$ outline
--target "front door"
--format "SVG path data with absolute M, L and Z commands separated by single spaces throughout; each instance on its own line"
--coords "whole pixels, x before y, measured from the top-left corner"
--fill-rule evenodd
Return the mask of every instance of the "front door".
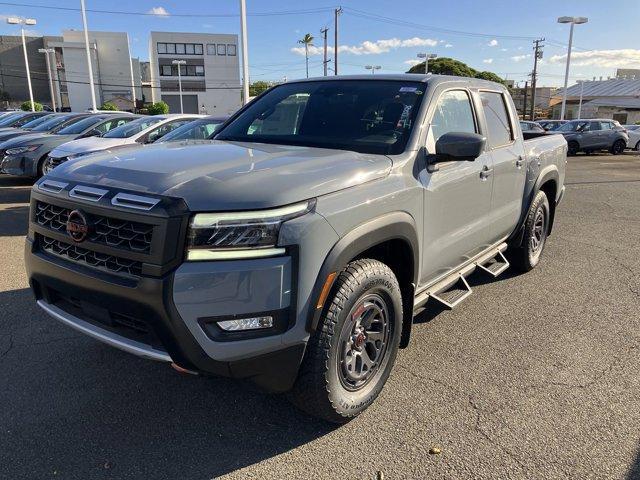
M 438 170 L 431 173 L 426 170 L 422 171 L 420 178 L 424 188 L 424 210 L 423 259 L 421 284 L 429 283 L 458 266 L 472 256 L 480 252 L 490 239 L 490 231 L 488 221 L 490 210 L 493 178 L 491 174 L 492 164 L 491 154 L 487 151 L 473 161 L 454 161 L 437 164 Z M 434 111 L 431 115 L 426 149 L 428 154 L 435 154 L 435 143 L 441 135 L 450 132 L 466 132 L 479 133 L 477 117 L 468 91 L 461 89 L 444 91 L 438 99 Z

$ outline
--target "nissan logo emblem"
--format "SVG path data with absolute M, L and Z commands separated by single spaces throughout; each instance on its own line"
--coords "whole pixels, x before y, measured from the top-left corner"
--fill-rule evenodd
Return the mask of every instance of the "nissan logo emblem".
M 77 210 L 73 210 L 69 215 L 66 224 L 66 230 L 68 235 L 76 242 L 81 242 L 85 240 L 89 232 L 89 225 L 85 216 L 81 211 Z

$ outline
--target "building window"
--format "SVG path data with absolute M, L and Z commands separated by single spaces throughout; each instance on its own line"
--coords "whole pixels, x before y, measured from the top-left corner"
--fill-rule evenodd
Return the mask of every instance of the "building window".
M 195 75 L 198 76 L 203 76 L 205 75 L 204 66 L 200 65 L 196 65 L 195 68 Z
M 216 45 L 214 44 L 207 44 L 207 54 L 210 55 L 216 55 Z
M 196 44 L 194 45 L 195 49 L 195 54 L 198 55 L 203 55 L 203 45 L 201 44 Z
M 159 54 L 166 54 L 167 52 L 167 47 L 166 43 L 158 43 L 157 46 L 157 50 Z
M 234 44 L 228 44 L 227 47 L 227 55 L 232 56 L 236 56 L 236 45 Z
M 168 43 L 167 46 L 167 53 L 170 54 L 175 54 L 176 52 L 176 45 L 173 43 Z
M 186 54 L 188 55 L 192 55 L 195 53 L 194 49 L 194 45 L 192 44 L 186 44 Z
M 180 43 L 158 43 L 157 46 L 158 54 L 166 54 L 189 55 L 203 55 L 203 44 L 196 44 L 188 43 L 190 44 Z
M 161 66 L 160 75 L 163 76 L 172 76 L 172 65 L 163 65 Z
M 185 44 L 176 44 L 176 54 L 180 54 L 184 55 L 185 53 Z
M 226 55 L 226 45 L 224 44 L 218 44 L 217 47 L 217 55 L 224 56 Z

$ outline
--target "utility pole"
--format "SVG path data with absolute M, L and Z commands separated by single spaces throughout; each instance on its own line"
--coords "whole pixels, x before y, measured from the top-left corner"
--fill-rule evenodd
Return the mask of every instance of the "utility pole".
M 327 36 L 328 29 L 329 28 L 325 27 L 320 30 L 320 32 L 323 36 L 324 47 L 323 68 L 324 76 L 326 77 L 328 72 L 327 71 L 328 62 L 327 53 L 328 55 Z
M 182 86 L 181 79 L 181 68 L 184 64 L 186 70 L 186 60 L 174 60 L 173 59 L 172 64 L 177 66 L 178 82 L 179 90 L 180 112 L 182 114 L 184 113 L 183 104 Z
M 532 86 L 531 107 L 530 120 L 535 122 L 535 103 L 536 97 L 537 75 L 537 68 L 538 60 L 542 58 L 543 54 L 542 47 L 545 45 L 541 43 L 546 39 L 541 38 L 534 41 L 534 65 L 532 73 Z
M 51 71 L 51 63 L 49 57 L 50 52 L 55 54 L 55 50 L 52 48 L 42 48 L 38 50 L 40 54 L 41 53 L 45 54 L 47 72 L 48 76 L 50 92 L 51 98 L 52 108 L 54 112 L 57 111 L 56 108 L 55 96 L 54 91 L 52 78 Z
M 88 31 L 86 14 L 85 1 L 81 0 L 81 9 L 83 25 L 85 45 L 87 59 L 89 79 L 91 94 L 92 105 L 92 109 L 94 112 L 97 110 L 95 90 L 94 84 L 92 63 L 89 45 Z
M 242 51 L 242 69 L 243 73 L 242 86 L 242 103 L 243 105 L 249 102 L 249 76 L 248 53 L 248 49 L 246 4 L 246 0 L 240 0 L 241 31 Z
M 523 120 L 526 120 L 527 102 L 527 97 L 528 81 L 525 81 L 524 88 L 523 110 Z
M 338 76 L 338 51 L 339 47 L 338 40 L 338 17 L 343 11 L 342 7 L 339 7 L 334 10 L 334 74 Z

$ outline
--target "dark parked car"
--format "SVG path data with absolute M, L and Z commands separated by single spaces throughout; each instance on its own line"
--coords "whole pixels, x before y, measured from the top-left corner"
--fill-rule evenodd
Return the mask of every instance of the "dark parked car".
M 567 123 L 558 128 L 555 132 L 563 135 L 568 143 L 568 155 L 574 155 L 579 152 L 582 151 L 588 154 L 595 151 L 604 150 L 609 150 L 612 154 L 616 155 L 624 152 L 629 140 L 626 130 L 617 121 L 608 119 L 591 119 L 587 120 L 574 120 Z

